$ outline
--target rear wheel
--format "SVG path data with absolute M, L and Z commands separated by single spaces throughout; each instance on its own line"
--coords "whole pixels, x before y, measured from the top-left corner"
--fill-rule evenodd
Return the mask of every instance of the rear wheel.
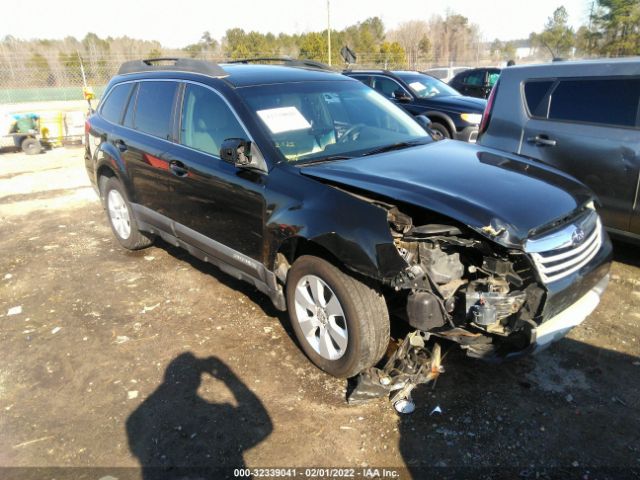
M 430 128 L 434 133 L 434 140 L 450 139 L 451 135 L 449 131 L 446 126 L 440 123 L 436 122 L 431 122 Z
M 379 290 L 347 274 L 323 259 L 312 256 L 301 256 L 292 266 L 287 277 L 287 305 L 293 328 L 299 343 L 306 354 L 314 364 L 331 375 L 344 378 L 353 376 L 365 369 L 376 364 L 385 353 L 389 340 L 389 317 L 385 300 Z
M 153 237 L 149 234 L 140 231 L 132 211 L 121 184 L 115 177 L 111 177 L 101 182 L 102 188 L 102 197 L 104 201 L 108 219 L 113 232 L 120 244 L 124 247 L 131 250 L 137 250 L 147 247 L 153 243 Z
M 36 138 L 28 137 L 22 141 L 21 146 L 22 151 L 28 155 L 33 155 L 38 154 L 42 152 L 42 145 Z

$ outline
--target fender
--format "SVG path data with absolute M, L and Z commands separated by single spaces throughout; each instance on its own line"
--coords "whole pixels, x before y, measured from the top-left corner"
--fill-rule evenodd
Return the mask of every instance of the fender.
M 310 193 L 305 200 L 299 203 L 295 201 L 276 209 L 268 220 L 266 230 L 268 255 L 266 263 L 271 269 L 275 264 L 276 254 L 294 245 L 301 240 L 311 242 L 329 252 L 347 268 L 360 274 L 381 281 L 391 278 L 408 266 L 399 254 L 393 242 L 387 218 L 387 211 L 382 206 L 371 203 L 325 184 L 320 195 Z M 317 191 L 317 187 L 309 190 Z
M 452 120 L 449 116 L 441 112 L 435 111 L 426 111 L 420 114 L 427 116 L 430 120 L 434 121 L 438 120 L 440 121 L 436 123 L 444 123 L 450 131 L 453 136 L 457 130 L 455 125 Z

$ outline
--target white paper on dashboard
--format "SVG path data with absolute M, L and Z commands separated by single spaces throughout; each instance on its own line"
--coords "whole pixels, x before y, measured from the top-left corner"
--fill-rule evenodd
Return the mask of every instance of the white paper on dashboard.
M 418 92 L 422 91 L 422 90 L 426 89 L 426 85 L 425 87 L 422 83 L 416 81 L 409 84 L 410 87 L 414 90 Z
M 256 112 L 265 123 L 272 133 L 278 133 L 303 129 L 310 128 L 310 124 L 298 110 L 298 109 L 292 106 L 290 107 L 285 107 L 262 110 Z

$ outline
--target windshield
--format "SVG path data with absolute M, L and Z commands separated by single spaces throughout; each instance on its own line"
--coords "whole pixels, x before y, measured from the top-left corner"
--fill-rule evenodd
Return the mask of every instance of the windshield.
M 430 76 L 416 73 L 396 73 L 409 87 L 414 94 L 419 98 L 429 98 L 443 96 L 458 96 L 461 94 L 443 82 Z
M 347 80 L 336 80 L 252 86 L 238 89 L 239 93 L 264 126 L 266 132 L 287 161 L 297 162 L 340 159 L 364 155 L 388 146 L 405 147 L 409 144 L 430 142 L 431 138 L 415 120 L 398 107 L 370 88 L 357 81 Z

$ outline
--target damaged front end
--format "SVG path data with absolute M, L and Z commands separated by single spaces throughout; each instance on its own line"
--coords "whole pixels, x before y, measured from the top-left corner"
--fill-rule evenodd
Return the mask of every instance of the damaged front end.
M 395 314 L 403 318 L 414 328 L 459 343 L 470 356 L 488 359 L 501 357 L 525 349 L 530 344 L 531 330 L 536 328 L 535 318 L 540 308 L 545 292 L 538 284 L 528 259 L 524 253 L 506 248 L 480 237 L 474 232 L 454 225 L 440 224 L 413 225 L 412 219 L 394 207 L 388 211 L 388 219 L 396 249 L 409 266 L 389 281 L 389 286 L 395 292 L 389 302 Z

